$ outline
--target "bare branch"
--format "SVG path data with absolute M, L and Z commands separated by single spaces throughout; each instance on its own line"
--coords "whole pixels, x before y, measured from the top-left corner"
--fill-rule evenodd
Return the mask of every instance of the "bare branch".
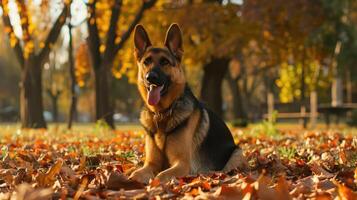
M 113 5 L 110 22 L 109 29 L 107 33 L 106 45 L 104 46 L 106 47 L 103 60 L 107 60 L 108 58 L 113 56 L 115 44 L 115 39 L 117 35 L 116 33 L 118 24 L 118 20 L 120 15 L 120 11 L 122 4 L 122 0 L 115 0 L 114 7 Z
M 22 69 L 24 68 L 24 62 L 23 51 L 20 43 L 20 39 L 15 35 L 14 30 L 11 24 L 11 22 L 9 16 L 7 12 L 7 8 L 6 7 L 4 7 L 8 5 L 3 5 L 3 1 L 1 0 L 0 1 L 0 7 L 2 8 L 3 12 L 2 17 L 3 23 L 5 30 L 9 37 L 10 43 L 13 42 L 10 40 L 14 40 L 14 44 L 10 46 L 12 46 L 15 52 L 17 58 L 19 62 Z
M 44 46 L 40 52 L 38 56 L 38 57 L 40 61 L 44 60 L 48 55 L 51 49 L 51 47 L 56 41 L 64 24 L 65 24 L 67 16 L 69 13 L 69 11 L 70 5 L 65 4 L 63 9 L 61 13 L 55 22 L 48 35 L 46 40 L 45 41 Z
M 126 32 L 121 36 L 121 40 L 120 41 L 115 47 L 114 51 L 114 55 L 122 48 L 127 40 L 130 36 L 135 27 L 139 22 L 142 19 L 144 11 L 154 6 L 157 0 L 147 0 L 149 1 L 144 1 L 144 2 L 138 11 L 134 19 L 129 26 Z

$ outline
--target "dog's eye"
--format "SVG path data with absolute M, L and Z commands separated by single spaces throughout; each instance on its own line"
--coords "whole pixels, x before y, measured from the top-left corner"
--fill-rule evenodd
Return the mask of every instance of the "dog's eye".
M 152 59 L 153 58 L 149 57 L 145 59 L 144 62 L 145 65 L 150 65 L 152 63 Z
M 161 66 L 165 66 L 169 64 L 169 62 L 166 58 L 162 58 L 161 60 L 160 58 L 160 64 Z

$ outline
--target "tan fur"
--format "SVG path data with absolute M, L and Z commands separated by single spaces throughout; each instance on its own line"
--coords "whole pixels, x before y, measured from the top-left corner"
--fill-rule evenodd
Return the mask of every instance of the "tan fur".
M 157 146 L 155 142 L 151 136 L 147 135 L 146 134 L 145 145 L 145 150 L 146 154 L 144 166 L 141 168 L 135 171 L 131 174 L 130 178 L 141 182 L 148 183 L 150 179 L 153 179 L 158 172 L 161 171 L 164 160 L 164 156 Z
M 194 156 L 194 144 L 193 138 L 199 123 L 201 114 L 197 108 L 192 114 L 189 118 L 188 123 L 183 129 L 176 133 L 171 135 L 166 135 L 163 130 L 159 128 L 153 137 L 149 135 L 146 136 L 146 147 L 145 145 L 146 158 L 144 166 L 133 173 L 129 178 L 143 182 L 147 182 L 156 175 L 157 178 L 162 181 L 166 181 L 173 177 L 177 177 L 186 175 L 190 173 L 191 167 L 191 162 Z M 167 163 L 164 163 L 164 158 L 166 156 L 169 167 L 170 168 L 166 169 L 158 174 L 156 173 Z

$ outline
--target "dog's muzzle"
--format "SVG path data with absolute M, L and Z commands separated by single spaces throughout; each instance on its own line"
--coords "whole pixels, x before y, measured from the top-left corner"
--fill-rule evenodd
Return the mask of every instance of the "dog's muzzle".
M 163 72 L 158 68 L 154 68 L 145 75 L 146 82 L 147 82 L 146 86 L 148 91 L 148 94 L 147 101 L 149 105 L 157 105 L 160 100 L 161 96 L 162 96 L 166 93 L 169 83 L 169 77 Z

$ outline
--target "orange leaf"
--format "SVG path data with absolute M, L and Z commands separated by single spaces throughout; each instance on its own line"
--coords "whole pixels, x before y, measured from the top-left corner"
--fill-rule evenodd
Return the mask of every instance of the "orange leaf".
M 338 184 L 338 196 L 339 196 L 341 200 L 350 200 L 357 199 L 357 193 L 353 192 L 352 190 L 345 186 L 341 184 Z
M 160 180 L 156 178 L 152 180 L 151 179 L 150 186 L 151 187 L 156 187 L 160 185 Z
M 236 187 L 226 186 L 228 185 L 222 185 L 219 189 L 219 197 L 226 200 L 232 200 L 241 199 L 243 198 L 243 194 L 240 188 Z
M 205 191 L 209 191 L 211 189 L 211 185 L 206 181 L 202 181 L 204 182 L 201 182 L 201 186 Z

